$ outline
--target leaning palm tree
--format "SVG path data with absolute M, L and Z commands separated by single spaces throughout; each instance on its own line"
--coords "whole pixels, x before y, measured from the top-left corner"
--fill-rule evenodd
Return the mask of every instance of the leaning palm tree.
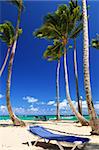
M 18 32 L 20 23 L 20 19 L 22 8 L 22 0 L 15 0 L 13 1 L 14 0 L 10 1 L 18 6 L 18 16 L 16 28 L 14 36 L 13 44 L 11 53 L 9 62 L 8 67 L 8 74 L 6 88 L 6 98 L 8 111 L 11 119 L 14 125 L 26 126 L 25 125 L 25 123 L 21 120 L 18 118 L 17 117 L 13 112 L 11 107 L 10 98 L 10 90 L 11 84 L 12 70 L 13 64 L 15 53 L 17 42 L 18 36 Z
M 3 72 L 5 67 L 8 60 L 9 55 L 14 41 L 14 36 L 15 30 L 12 24 L 10 24 L 12 23 L 8 21 L 4 22 L 6 23 L 0 24 L 0 39 L 4 42 L 5 42 L 8 47 L 7 53 L 4 61 L 0 71 L 0 75 L 2 75 Z M 7 101 L 7 105 L 8 111 L 11 117 L 12 113 L 13 114 L 11 106 L 10 101 Z M 18 29 L 18 36 L 22 33 L 22 29 Z
M 7 51 L 6 56 L 0 70 L 0 76 L 1 76 L 5 68 L 6 64 L 7 63 L 11 48 L 13 44 L 14 36 L 14 28 L 12 24 L 10 24 L 12 23 L 8 21 L 4 22 L 6 23 L 0 24 L 0 40 L 1 40 L 6 43 L 7 47 L 8 47 Z M 22 32 L 22 31 L 20 28 L 18 31 L 19 33 L 18 32 L 19 36 Z
M 67 99 L 69 104 L 71 108 L 71 109 L 83 126 L 84 125 L 88 125 L 88 123 L 82 115 L 80 115 L 80 113 L 76 111 L 76 110 L 72 102 L 70 95 L 68 79 L 68 75 L 67 68 L 66 58 L 67 52 L 66 47 L 69 41 L 69 39 L 75 25 L 77 13 L 79 13 L 79 7 L 73 9 L 73 12 L 71 13 L 70 7 L 69 7 L 66 5 L 63 5 L 59 6 L 59 7 L 56 12 L 52 14 L 48 14 L 45 18 L 44 21 L 44 25 L 39 29 L 35 32 L 35 36 L 36 36 L 40 38 L 45 38 L 53 40 L 55 39 L 60 41 L 62 44 L 64 51 L 64 65 L 65 77 L 66 93 Z M 72 1 L 71 2 L 72 4 Z
M 59 103 L 59 97 L 60 99 L 59 94 L 59 80 L 60 66 L 60 59 L 63 54 L 62 49 L 63 49 L 62 45 L 58 40 L 54 40 L 54 45 L 52 45 L 48 46 L 45 52 L 44 53 L 44 58 L 45 58 L 49 61 L 57 61 L 56 74 L 56 119 L 59 120 L 60 120 L 60 116 Z
M 11 23 L 9 22 L 5 22 L 4 24 L 0 24 L 0 38 L 4 43 L 5 41 L 8 47 L 7 53 L 2 66 L 1 67 L 0 72 L 0 76 L 1 76 L 3 72 L 7 62 L 9 56 L 10 50 L 12 46 L 14 34 L 14 29 Z
M 89 46 L 88 31 L 88 26 L 87 13 L 86 4 L 86 0 L 82 0 L 82 4 L 83 16 L 83 39 L 84 37 L 83 44 L 83 59 L 84 75 L 84 82 L 86 95 L 86 99 L 88 108 L 88 112 L 90 117 L 90 121 L 92 129 L 92 132 L 90 133 L 94 134 L 98 134 L 99 136 L 99 119 L 98 121 L 97 117 L 94 107 L 92 99 L 91 88 L 90 79 L 89 64 Z
M 93 48 L 99 49 L 99 34 L 97 34 L 95 39 L 92 39 L 91 44 Z

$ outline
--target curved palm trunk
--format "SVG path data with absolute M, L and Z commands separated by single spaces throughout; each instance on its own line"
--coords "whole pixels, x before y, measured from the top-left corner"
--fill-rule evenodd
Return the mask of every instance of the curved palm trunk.
M 92 99 L 91 90 L 90 79 L 89 64 L 89 48 L 88 33 L 88 26 L 87 15 L 86 4 L 86 0 L 82 0 L 83 12 L 83 35 L 84 39 L 83 44 L 84 48 L 83 49 L 83 59 L 84 75 L 84 82 L 85 86 L 86 98 L 88 108 L 88 112 L 90 117 L 92 130 L 92 134 L 98 134 L 99 136 L 99 120 L 97 118 L 93 103 Z
M 57 108 L 56 109 L 56 119 L 59 120 L 60 120 L 60 116 L 59 103 L 59 79 L 60 65 L 60 61 L 59 59 L 57 63 L 57 67 L 56 80 L 56 100 L 57 98 L 56 104 Z
M 25 125 L 25 123 L 15 116 L 15 115 L 12 110 L 10 102 L 10 94 L 11 80 L 12 72 L 13 62 L 15 54 L 16 46 L 17 42 L 18 32 L 20 21 L 21 12 L 22 0 L 20 0 L 20 7 L 18 13 L 18 19 L 16 29 L 14 42 L 12 48 L 10 59 L 8 67 L 8 75 L 6 89 L 6 99 L 8 111 L 11 119 L 14 125 L 26 126 Z
M 85 125 L 89 125 L 88 121 L 86 120 L 85 119 L 79 112 L 77 112 L 74 106 L 70 97 L 69 87 L 68 78 L 67 68 L 66 57 L 66 48 L 64 48 L 64 64 L 65 78 L 65 82 L 66 90 L 66 94 L 67 100 L 69 104 L 72 111 L 78 119 L 81 124 L 87 126 Z
M 76 94 L 78 107 L 78 111 L 82 116 L 82 111 L 80 105 L 81 107 L 80 103 L 79 99 L 80 101 L 79 90 L 78 79 L 77 66 L 77 62 L 76 49 L 76 39 L 74 37 L 74 71 L 76 84 Z
M 11 47 L 12 46 L 9 46 L 7 52 L 7 53 L 2 66 L 0 70 L 0 76 L 1 76 L 3 72 L 7 62 L 9 55 Z
M 18 125 L 23 126 L 26 124 L 14 115 L 16 114 L 13 113 L 10 101 L 10 93 L 11 81 L 12 69 L 14 57 L 15 54 L 16 44 L 17 41 L 15 41 L 13 45 L 13 46 L 10 59 L 8 69 L 8 75 L 6 89 L 6 96 L 7 106 L 10 117 L 13 122 L 14 125 Z

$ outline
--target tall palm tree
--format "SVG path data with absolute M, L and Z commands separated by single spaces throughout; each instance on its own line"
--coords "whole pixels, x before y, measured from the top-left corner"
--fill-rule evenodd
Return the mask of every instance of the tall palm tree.
M 78 111 L 82 116 L 82 112 L 80 102 L 80 96 L 79 91 L 78 78 L 78 72 L 77 65 L 78 67 L 77 62 L 77 56 L 76 52 L 77 54 L 76 49 L 76 39 L 79 35 L 79 34 L 82 30 L 83 29 L 83 25 L 81 21 L 80 22 L 77 26 L 76 28 L 75 26 L 75 28 L 72 35 L 71 36 L 71 37 L 74 41 L 74 56 L 73 54 L 74 58 L 74 70 L 76 85 L 76 94 L 78 107 Z
M 17 42 L 18 36 L 18 32 L 20 23 L 20 19 L 22 8 L 22 0 L 17 0 L 13 1 L 14 0 L 10 1 L 18 6 L 18 16 L 16 28 L 14 36 L 14 39 L 11 53 L 9 62 L 8 67 L 8 74 L 6 88 L 6 98 L 8 111 L 11 119 L 14 125 L 26 126 L 25 125 L 25 123 L 21 120 L 18 118 L 17 117 L 13 112 L 11 107 L 10 98 L 10 90 L 11 84 L 12 70 L 13 64 L 15 53 Z
M 70 7 L 66 6 L 68 5 L 63 5 L 59 6 L 59 7 L 55 13 L 51 14 L 49 14 L 45 17 L 44 21 L 44 25 L 39 29 L 35 32 L 35 35 L 40 38 L 44 38 L 51 39 L 51 40 L 58 39 L 62 44 L 64 51 L 64 65 L 65 77 L 66 93 L 67 99 L 70 106 L 73 112 L 81 123 L 83 125 L 88 125 L 88 123 L 82 115 L 80 115 L 80 113 L 76 111 L 75 107 L 74 106 L 70 97 L 70 93 L 69 89 L 68 78 L 67 68 L 66 57 L 67 52 L 66 47 L 69 40 L 71 34 L 75 25 L 76 19 L 77 14 L 78 16 L 79 11 L 79 7 L 74 8 L 72 14 L 70 9 L 72 6 L 72 2 L 71 0 Z
M 0 73 L 1 76 L 2 74 L 7 62 L 11 49 L 12 46 L 14 41 L 14 36 L 15 30 L 12 24 L 10 24 L 12 23 L 8 21 L 4 22 L 6 23 L 0 24 L 0 39 L 7 44 L 8 48 L 6 56 L 1 69 L 0 71 L 1 75 Z M 12 110 L 10 102 L 11 101 L 7 101 L 7 106 L 9 114 L 12 114 Z M 18 29 L 18 36 L 22 33 L 22 29 Z
M 99 49 L 99 34 L 97 34 L 95 39 L 92 39 L 91 44 L 93 48 Z
M 52 45 L 48 46 L 45 52 L 44 53 L 44 58 L 45 58 L 49 61 L 55 61 L 56 60 L 57 61 L 56 74 L 56 119 L 59 120 L 60 120 L 60 116 L 59 103 L 59 98 L 60 100 L 59 93 L 59 78 L 60 74 L 59 76 L 60 70 L 60 59 L 63 54 L 62 51 L 63 47 L 62 49 L 62 45 L 59 41 L 55 40 L 54 41 L 54 45 Z
M 76 111 L 75 107 L 73 106 L 72 101 L 70 95 L 69 86 L 68 77 L 67 62 L 67 51 L 66 46 L 68 42 L 73 30 L 75 27 L 76 19 L 78 18 L 79 10 L 79 6 L 74 7 L 74 3 L 75 4 L 72 0 L 70 3 L 70 6 L 68 10 L 68 8 L 64 8 L 64 11 L 62 10 L 63 8 L 61 7 L 60 6 L 60 11 L 58 11 L 59 16 L 61 13 L 62 17 L 62 20 L 65 21 L 66 29 L 65 28 L 66 33 L 63 35 L 63 39 L 62 40 L 64 47 L 64 67 L 65 77 L 66 93 L 67 99 L 70 106 L 73 112 L 77 117 L 79 121 L 80 121 L 82 125 L 88 125 L 88 123 L 80 113 Z M 64 12 L 68 15 L 66 17 L 64 14 Z M 76 0 L 76 4 L 77 6 L 77 2 Z M 72 9 L 73 11 L 73 12 L 71 11 Z
M 83 39 L 84 37 L 83 44 L 83 59 L 84 75 L 84 82 L 86 95 L 86 99 L 88 108 L 88 112 L 90 117 L 91 126 L 92 128 L 92 132 L 90 133 L 94 134 L 98 134 L 99 136 L 99 119 L 98 121 L 97 117 L 94 107 L 92 99 L 91 88 L 90 79 L 89 64 L 89 46 L 88 31 L 88 26 L 87 13 L 86 4 L 86 0 L 82 0 L 82 4 L 83 16 Z

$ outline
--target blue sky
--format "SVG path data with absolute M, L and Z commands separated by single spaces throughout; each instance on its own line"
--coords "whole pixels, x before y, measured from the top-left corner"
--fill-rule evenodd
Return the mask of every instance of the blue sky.
M 56 93 L 55 85 L 56 81 L 56 73 L 55 75 L 56 67 L 56 62 L 49 62 L 43 58 L 43 53 L 46 49 L 47 45 L 51 43 L 45 40 L 41 40 L 34 37 L 32 33 L 43 24 L 43 17 L 49 12 L 54 12 L 60 4 L 64 4 L 68 1 L 24 1 L 25 9 L 22 13 L 20 26 L 23 30 L 23 34 L 20 37 L 18 41 L 13 68 L 12 78 L 11 93 L 11 102 L 14 112 L 18 114 L 55 114 L 56 109 L 55 105 L 56 97 L 55 93 Z M 90 71 L 91 75 L 92 95 L 96 110 L 99 114 L 99 89 L 98 91 L 99 83 L 99 78 L 98 80 L 99 74 L 99 53 L 96 49 L 90 48 Z M 88 12 L 89 14 L 89 38 L 91 39 L 95 37 L 96 33 L 99 33 L 99 18 L 98 14 L 99 10 L 99 0 L 95 1 L 88 1 L 90 8 Z M 79 88 L 80 94 L 83 98 L 83 110 L 86 114 L 87 110 L 85 100 L 85 96 L 83 78 L 83 57 L 82 53 L 83 47 L 82 33 L 77 40 L 77 50 L 78 62 Z M 5 1 L 0 1 L 0 23 L 4 23 L 5 20 L 8 20 L 12 22 L 14 26 L 16 25 L 17 11 L 16 7 L 12 5 Z M 60 83 L 60 99 L 61 103 L 60 106 L 62 114 L 72 113 L 69 108 L 66 100 L 65 93 L 64 75 L 63 66 L 63 59 L 61 59 Z M 70 88 L 70 93 L 74 103 L 76 106 L 76 99 L 75 82 L 73 64 L 73 49 L 68 51 L 68 61 Z M 0 79 L 0 114 L 7 114 L 6 105 L 6 97 L 5 95 L 6 91 L 7 69 L 7 65 L 2 76 Z M 0 68 L 3 62 L 6 52 L 7 48 L 6 44 L 0 41 Z M 71 40 L 71 44 L 73 43 Z

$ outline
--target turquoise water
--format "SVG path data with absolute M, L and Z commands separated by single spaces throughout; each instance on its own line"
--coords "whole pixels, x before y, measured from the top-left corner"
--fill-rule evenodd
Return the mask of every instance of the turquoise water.
M 39 116 L 35 117 L 34 115 L 30 115 L 24 116 L 25 115 L 21 116 L 17 116 L 22 120 L 44 120 L 44 116 Z M 74 116 L 61 116 L 61 119 L 64 120 L 71 120 L 75 121 L 78 119 Z M 55 120 L 56 118 L 56 116 L 54 115 L 46 115 L 46 120 Z M 11 118 L 8 116 L 0 116 L 0 120 L 8 120 Z M 89 116 L 85 116 L 85 118 L 89 120 Z

